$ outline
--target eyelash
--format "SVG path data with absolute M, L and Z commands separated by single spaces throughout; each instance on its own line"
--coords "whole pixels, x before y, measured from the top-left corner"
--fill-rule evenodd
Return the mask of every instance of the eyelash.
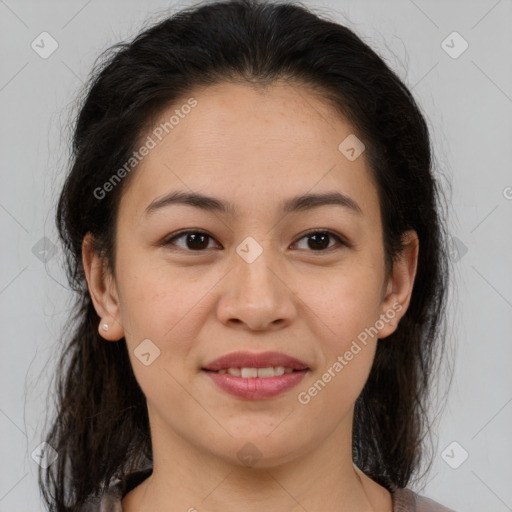
M 304 238 L 310 237 L 316 234 L 326 234 L 338 241 L 341 246 L 336 249 L 338 250 L 344 247 L 350 248 L 351 246 L 348 242 L 344 241 L 340 236 L 328 230 L 317 229 L 308 232 L 302 235 L 298 240 L 302 240 Z M 200 234 L 205 235 L 213 240 L 214 238 L 206 232 L 198 230 L 186 230 L 173 234 L 164 240 L 161 245 L 166 247 L 176 245 L 172 242 L 189 234 Z M 195 252 L 197 253 L 204 252 L 208 249 L 195 250 L 185 249 L 179 246 L 177 250 L 182 250 L 188 252 Z M 309 252 L 321 253 L 324 252 L 330 252 L 335 246 L 324 249 L 320 249 L 316 251 L 310 250 Z

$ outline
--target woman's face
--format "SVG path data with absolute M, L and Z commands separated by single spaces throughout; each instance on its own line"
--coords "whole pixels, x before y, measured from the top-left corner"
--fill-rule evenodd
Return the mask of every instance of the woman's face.
M 97 309 L 111 329 L 102 335 L 111 341 L 125 336 L 134 373 L 147 399 L 154 449 L 159 443 L 192 447 L 203 455 L 217 457 L 245 465 L 252 455 L 261 467 L 286 462 L 319 448 L 329 438 L 350 447 L 353 406 L 369 374 L 378 338 L 389 336 L 406 310 L 414 278 L 416 253 L 413 249 L 396 265 L 393 276 L 385 277 L 382 231 L 377 191 L 351 125 L 304 88 L 279 82 L 262 91 L 247 85 L 224 84 L 194 91 L 195 107 L 183 108 L 189 98 L 162 113 L 154 128 L 140 140 L 152 147 L 148 134 L 156 144 L 141 161 L 121 199 L 117 223 L 115 278 L 98 287 L 88 273 Z M 307 370 L 264 379 L 265 372 L 244 371 L 246 377 L 204 370 L 216 358 L 240 351 L 255 355 L 271 351 L 299 360 Z M 214 201 L 158 201 L 177 193 L 210 196 Z M 287 365 L 286 360 L 254 360 L 252 367 Z M 168 120 L 177 115 L 167 133 L 158 126 Z M 245 363 L 231 361 L 232 368 Z

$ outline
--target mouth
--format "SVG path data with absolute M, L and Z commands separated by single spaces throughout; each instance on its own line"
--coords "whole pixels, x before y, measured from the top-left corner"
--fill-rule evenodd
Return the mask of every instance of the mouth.
M 298 384 L 310 369 L 305 363 L 288 355 L 276 352 L 255 353 L 243 352 L 235 352 L 221 357 L 207 364 L 202 370 L 221 390 L 233 396 L 247 400 L 259 400 L 271 398 L 280 395 Z
M 230 370 L 236 372 L 237 370 L 244 371 L 244 377 L 250 378 L 270 376 L 274 376 L 271 371 L 279 373 L 290 373 L 290 371 L 299 371 L 308 369 L 307 365 L 298 359 L 283 353 L 277 352 L 269 352 L 255 353 L 239 351 L 227 354 L 212 361 L 203 367 L 203 370 L 217 372 L 225 369 L 226 373 Z M 241 376 L 236 373 L 231 373 L 232 375 Z M 262 369 L 261 375 L 258 374 Z M 258 373 L 254 373 L 255 369 Z
M 232 376 L 244 378 L 269 378 L 283 376 L 281 375 L 307 370 L 307 368 L 300 370 L 281 366 L 272 367 L 255 368 L 257 367 L 245 367 L 239 368 L 235 367 L 225 368 L 217 370 L 202 369 L 205 371 L 214 372 L 218 374 L 228 374 Z

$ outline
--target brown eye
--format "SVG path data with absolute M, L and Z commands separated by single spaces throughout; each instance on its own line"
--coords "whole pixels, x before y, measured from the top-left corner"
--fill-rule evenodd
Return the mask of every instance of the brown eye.
M 162 244 L 163 246 L 173 248 L 172 246 L 191 252 L 202 252 L 209 248 L 209 241 L 214 239 L 208 234 L 202 231 L 186 230 L 178 233 L 165 240 Z M 336 246 L 336 244 L 332 244 L 333 241 L 338 242 L 338 245 L 349 247 L 349 244 L 344 241 L 341 237 L 328 230 L 316 230 L 303 235 L 299 240 L 307 239 L 307 246 L 302 248 L 314 252 L 323 252 Z M 184 240 L 179 245 L 175 242 L 179 240 Z
M 347 244 L 337 235 L 329 231 L 322 231 L 318 230 L 316 231 L 310 232 L 303 236 L 300 240 L 304 239 L 308 239 L 307 246 L 306 248 L 313 251 L 322 252 L 327 249 L 334 247 L 329 245 L 330 240 L 334 239 L 339 242 L 342 246 L 347 246 Z
M 210 239 L 213 240 L 211 236 L 204 232 L 200 231 L 184 231 L 175 235 L 163 242 L 164 246 L 176 245 L 186 250 L 198 252 L 208 248 L 208 243 Z M 184 246 L 177 245 L 174 241 L 184 239 Z

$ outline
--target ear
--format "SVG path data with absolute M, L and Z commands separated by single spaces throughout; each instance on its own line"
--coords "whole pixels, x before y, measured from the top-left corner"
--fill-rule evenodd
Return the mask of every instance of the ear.
M 117 341 L 124 336 L 124 332 L 120 317 L 119 301 L 114 278 L 107 269 L 104 259 L 99 257 L 94 247 L 92 234 L 89 231 L 85 236 L 82 243 L 82 260 L 86 278 L 94 307 L 100 319 L 98 330 L 101 336 L 108 341 Z M 104 324 L 108 324 L 108 330 L 102 329 Z
M 397 258 L 393 263 L 392 271 L 386 286 L 386 291 L 382 302 L 380 319 L 382 320 L 383 328 L 379 330 L 378 338 L 385 338 L 393 333 L 397 328 L 399 321 L 407 311 L 412 293 L 417 267 L 419 248 L 419 240 L 417 234 L 413 229 L 404 233 L 402 237 L 403 243 L 403 248 Z

